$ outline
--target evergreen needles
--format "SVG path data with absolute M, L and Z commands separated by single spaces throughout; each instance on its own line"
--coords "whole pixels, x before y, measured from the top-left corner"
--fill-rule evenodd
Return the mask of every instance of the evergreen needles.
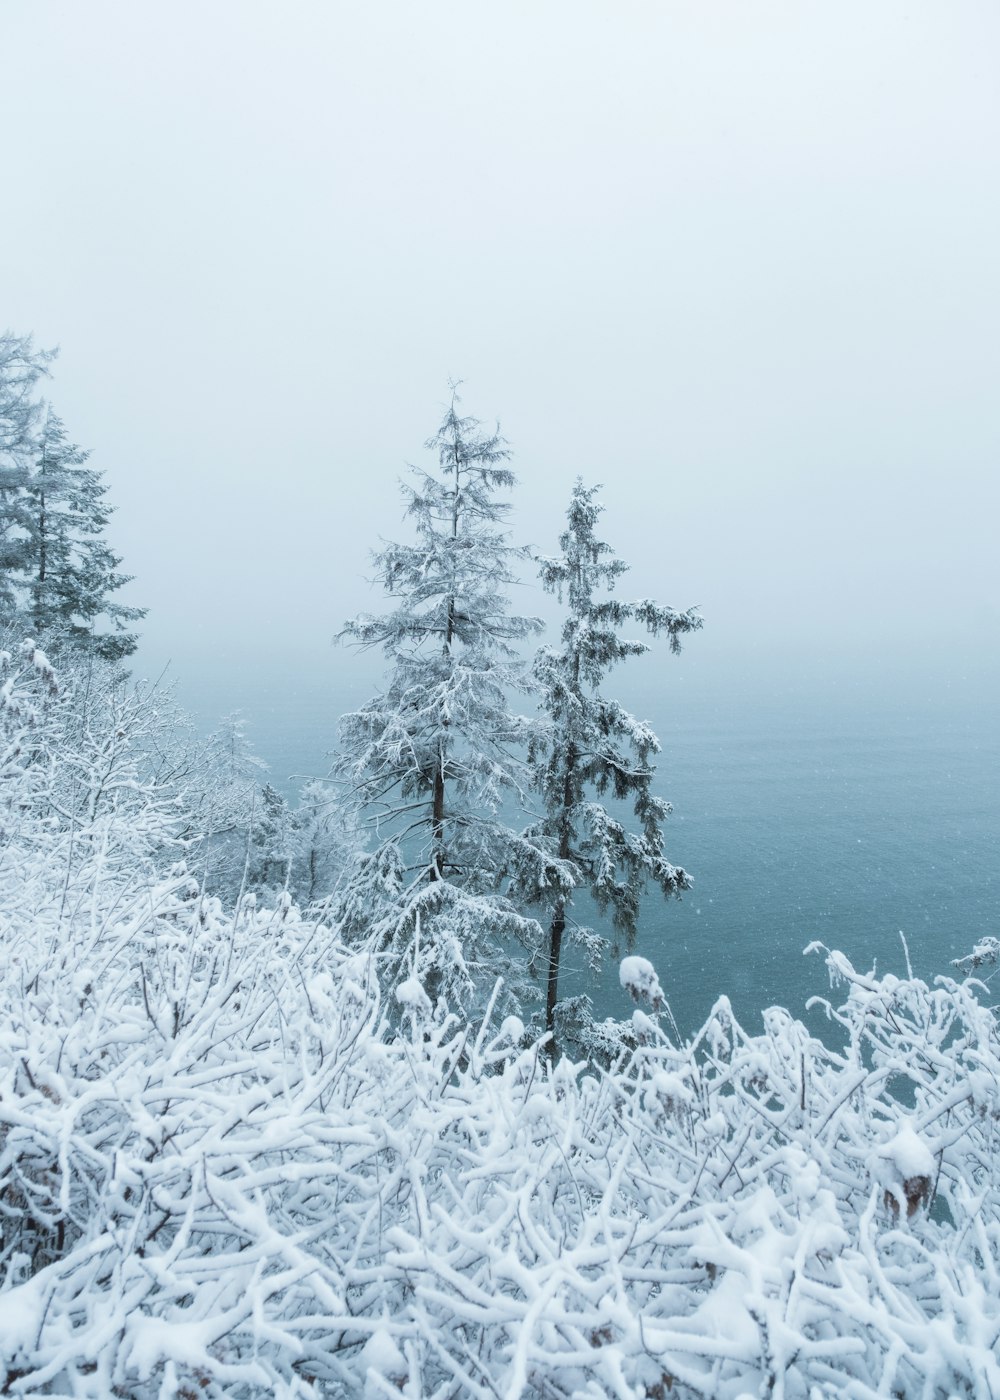
M 381 647 L 389 666 L 387 687 L 358 711 L 342 718 L 340 775 L 354 790 L 376 841 L 342 894 L 337 913 L 349 932 L 371 933 L 391 986 L 415 974 L 434 1000 L 442 993 L 463 1003 L 502 971 L 523 991 L 540 946 L 541 928 L 504 895 L 506 871 L 531 869 L 536 885 L 560 888 L 570 874 L 548 851 L 503 820 L 503 805 L 524 796 L 525 776 L 519 750 L 529 741 L 534 722 L 511 711 L 509 695 L 529 689 L 516 644 L 541 629 L 538 619 L 512 614 L 504 591 L 515 581 L 514 565 L 525 557 L 501 528 L 510 508 L 498 496 L 515 485 L 506 442 L 472 418 L 460 416 L 454 394 L 438 431 L 427 445 L 439 458 L 436 472 L 413 467 L 413 482 L 401 487 L 416 534 L 415 543 L 389 543 L 374 556 L 377 578 L 395 606 L 380 616 L 361 615 L 345 625 L 341 636 L 367 647 Z

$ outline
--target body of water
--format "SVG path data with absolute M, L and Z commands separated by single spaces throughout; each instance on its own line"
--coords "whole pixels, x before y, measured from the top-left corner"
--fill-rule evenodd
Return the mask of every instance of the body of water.
M 985 934 L 1000 934 L 1000 746 L 997 701 L 984 686 L 857 683 L 832 687 L 814 675 L 779 688 L 735 675 L 700 676 L 672 661 L 647 669 L 642 687 L 607 689 L 653 725 L 663 742 L 657 788 L 675 807 L 667 825 L 667 856 L 693 874 L 695 887 L 679 901 L 646 898 L 636 951 L 653 961 L 682 1030 L 698 1026 L 719 994 L 725 992 L 748 1028 L 759 1028 L 759 1010 L 776 1002 L 803 1016 L 806 999 L 829 988 L 822 961 L 801 951 L 814 939 L 844 951 L 858 967 L 906 973 L 900 931 L 904 932 L 916 974 L 932 980 Z M 327 772 L 339 714 L 366 699 L 372 682 L 346 653 L 336 653 L 319 675 L 270 673 L 267 684 L 249 676 L 239 695 L 254 748 L 270 765 L 274 784 L 293 796 L 303 776 Z M 570 950 L 563 991 L 587 991 L 603 1014 L 628 1014 L 613 964 L 600 980 L 573 964 Z M 189 684 L 180 695 L 205 720 L 221 696 Z

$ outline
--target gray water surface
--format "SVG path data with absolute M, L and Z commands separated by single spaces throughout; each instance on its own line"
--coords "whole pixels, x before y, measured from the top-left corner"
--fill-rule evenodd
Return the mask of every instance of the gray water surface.
M 984 935 L 1000 933 L 1000 739 L 1000 707 L 990 686 L 938 678 L 884 682 L 874 674 L 850 684 L 811 674 L 779 687 L 749 674 L 703 673 L 672 661 L 658 662 L 609 692 L 653 724 L 662 741 L 657 788 L 675 807 L 667 826 L 667 856 L 693 873 L 695 888 L 680 901 L 646 898 L 636 951 L 653 960 L 682 1031 L 699 1026 L 719 993 L 727 993 L 748 1029 L 758 1029 L 760 1009 L 778 1002 L 801 1016 L 808 998 L 829 988 L 822 962 L 801 952 L 814 939 L 844 951 L 857 966 L 906 973 L 900 930 L 904 931 L 915 974 L 932 980 Z M 339 713 L 364 701 L 372 688 L 372 666 L 338 651 L 316 666 L 228 676 L 225 690 L 187 683 L 180 696 L 205 722 L 239 696 L 252 744 L 271 766 L 271 781 L 292 797 L 305 777 L 327 772 Z M 613 963 L 600 979 L 575 965 L 570 951 L 563 981 L 564 993 L 588 991 L 602 1015 L 628 1013 Z M 581 907 L 581 922 L 597 922 Z

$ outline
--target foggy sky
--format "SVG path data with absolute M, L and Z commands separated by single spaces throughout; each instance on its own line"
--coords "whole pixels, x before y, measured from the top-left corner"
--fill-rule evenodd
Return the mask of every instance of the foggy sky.
M 4 57 L 0 325 L 62 349 L 48 393 L 73 438 L 92 449 L 118 507 L 109 536 L 135 578 L 128 600 L 150 606 L 140 660 L 145 669 L 237 677 L 254 668 L 307 666 L 354 609 L 380 605 L 365 583 L 369 548 L 404 531 L 395 480 L 437 425 L 449 376 L 462 378 L 465 410 L 500 424 L 516 452 L 515 538 L 553 551 L 574 477 L 606 483 L 604 533 L 634 566 L 623 592 L 703 609 L 709 624 L 696 645 L 721 669 L 751 655 L 764 666 L 974 668 L 994 652 L 997 633 L 1000 12 L 993 0 L 781 0 L 557 0 L 235 3 L 7 2 L 0 17 Z

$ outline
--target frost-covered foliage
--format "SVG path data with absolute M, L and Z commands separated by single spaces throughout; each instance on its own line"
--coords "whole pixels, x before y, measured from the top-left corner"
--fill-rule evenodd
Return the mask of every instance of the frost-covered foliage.
M 358 812 L 353 802 L 345 799 L 338 787 L 328 782 L 309 780 L 303 787 L 292 815 L 292 854 L 290 889 L 296 901 L 306 907 L 329 900 L 354 866 L 364 848 L 364 841 Z
M 364 853 L 364 841 L 355 804 L 335 783 L 309 780 L 302 789 L 294 807 L 268 783 L 252 786 L 250 808 L 236 836 L 244 843 L 238 852 L 230 842 L 231 855 L 240 857 L 238 872 L 231 860 L 228 884 L 231 888 L 233 875 L 239 873 L 238 885 L 255 892 L 259 899 L 274 901 L 284 890 L 304 909 L 329 904 Z
M 434 473 L 413 467 L 414 482 L 401 487 L 417 535 L 414 543 L 390 543 L 374 556 L 378 579 L 395 605 L 384 616 L 359 616 L 344 627 L 342 638 L 384 651 L 389 670 L 385 691 L 341 720 L 342 759 L 337 770 L 358 800 L 377 842 L 346 889 L 337 914 L 348 933 L 376 928 L 385 977 L 405 981 L 414 967 L 435 997 L 440 990 L 454 1002 L 470 1002 L 505 968 L 511 981 L 522 981 L 542 930 L 502 893 L 505 873 L 515 862 L 543 887 L 564 882 L 567 873 L 535 840 L 526 839 L 502 821 L 501 805 L 523 795 L 524 781 L 518 757 L 532 722 L 511 712 L 509 695 L 526 687 L 515 644 L 541 627 L 537 620 L 512 614 L 506 594 L 523 551 L 513 548 L 501 527 L 510 509 L 500 496 L 515 483 L 503 437 L 483 432 L 477 420 L 459 415 L 455 395 L 429 448 L 439 459 Z
M 568 916 L 575 883 L 589 894 L 630 948 L 634 942 L 641 893 L 649 881 L 671 896 L 691 886 L 688 873 L 665 858 L 662 825 L 671 808 L 651 791 L 659 743 L 652 728 L 599 691 L 608 672 L 619 662 L 649 650 L 647 642 L 619 635 L 623 626 L 637 624 L 647 635 L 667 637 L 672 652 L 680 652 L 681 637 L 703 626 L 695 610 L 679 611 L 646 599 L 630 603 L 613 596 L 613 589 L 628 567 L 595 532 L 601 512 L 597 487 L 587 488 L 577 479 L 560 540 L 561 555 L 540 559 L 542 585 L 565 601 L 567 610 L 559 648 L 541 647 L 533 669 L 547 723 L 532 736 L 528 754 L 534 782 L 543 804 L 543 818 L 526 834 L 531 841 L 548 847 L 573 874 L 573 881 L 539 886 L 532 868 L 516 870 L 515 885 L 520 897 L 546 911 L 546 1028 L 553 1033 L 558 1018 L 567 1030 L 587 1028 L 588 1007 L 559 1002 L 558 987 L 563 938 L 568 933 L 593 968 L 599 966 L 605 947 L 603 939 Z M 605 798 L 630 804 L 637 830 L 607 809 Z
M 412 972 L 382 997 L 377 951 L 349 946 L 335 927 L 303 917 L 286 893 L 268 910 L 250 894 L 229 911 L 178 864 L 165 871 L 154 857 L 180 839 L 159 787 L 79 717 L 75 761 L 68 690 L 38 647 L 27 643 L 0 683 L 0 1393 L 129 1400 L 507 1397 L 511 1400 L 685 1398 L 1000 1395 L 1000 1044 L 982 982 L 863 976 L 840 953 L 825 953 L 836 995 L 817 1003 L 828 1014 L 829 1046 L 779 1007 L 765 1012 L 763 1034 L 745 1032 L 722 997 L 698 1035 L 683 1045 L 660 1024 L 661 985 L 648 960 L 625 958 L 619 979 L 647 1009 L 605 1029 L 608 1067 L 556 1062 L 494 1003 L 474 1022 L 447 1012 Z M 57 743 L 70 771 L 61 779 L 46 755 Z
M 0 850 L 7 849 L 0 871 L 0 889 L 9 884 L 8 910 L 30 899 L 24 871 L 35 864 L 63 875 L 48 882 L 49 895 L 64 906 L 80 881 L 121 877 L 141 885 L 182 858 L 211 890 L 232 904 L 246 881 L 249 849 L 260 798 L 259 780 L 264 766 L 251 753 L 238 716 L 229 716 L 214 733 L 202 738 L 169 689 L 133 679 L 117 665 L 80 652 L 62 655 L 57 673 L 33 639 L 0 650 Z
M 665 1004 L 664 994 L 654 967 L 647 959 L 632 955 L 622 959 L 619 966 L 619 978 L 621 986 L 628 992 L 634 1002 L 645 1002 L 655 1011 L 659 1011 Z
M 56 954 L 21 944 L 16 970 L 7 957 L 0 1059 L 4 1236 L 0 1363 L 10 1393 L 109 1396 L 519 1395 L 524 1396 L 996 1394 L 1000 1321 L 995 1023 L 963 986 L 863 979 L 835 960 L 849 984 L 842 1051 L 826 1051 L 785 1013 L 770 1012 L 764 1036 L 746 1036 L 721 1002 L 692 1046 L 674 1047 L 650 1018 L 636 1015 L 633 1051 L 602 1077 L 523 1047 L 521 1023 L 435 1022 L 419 982 L 399 985 L 408 1034 L 388 1035 L 370 963 L 288 909 L 224 919 L 219 907 L 166 885 L 153 891 L 144 926 L 76 936 Z M 892 1081 L 906 1075 L 915 1102 L 902 1104 Z
M 0 877 L 6 911 L 28 901 L 28 877 L 36 864 L 49 875 L 50 894 L 65 908 L 78 882 L 144 878 L 159 859 L 175 859 L 183 836 L 184 814 L 175 775 L 159 772 L 158 740 L 165 735 L 154 690 L 133 684 L 112 666 L 89 658 L 56 674 L 43 651 L 32 640 L 0 653 L 0 837 L 4 857 Z
M 107 502 L 102 474 L 87 465 L 89 453 L 70 441 L 60 418 L 35 393 L 38 382 L 47 372 L 55 352 L 35 350 L 30 337 L 0 334 L 0 617 L 4 623 L 29 628 L 51 652 L 71 647 L 114 661 L 134 652 L 138 640 L 128 627 L 145 615 L 145 610 L 121 604 L 114 596 L 130 579 L 117 571 L 120 560 L 103 537 L 113 509 Z
M 953 960 L 952 965 L 961 970 L 968 972 L 976 971 L 984 967 L 995 966 L 1000 959 L 1000 940 L 992 936 L 986 936 L 979 940 L 967 956 Z
M 861 977 L 836 953 L 827 962 L 847 994 L 828 1008 L 838 1045 L 827 1049 L 783 1010 L 766 1012 L 764 1034 L 747 1035 L 722 999 L 692 1043 L 672 1043 L 654 1015 L 639 1010 L 617 1034 L 625 1048 L 606 1072 L 548 1058 L 515 1018 L 468 1021 L 435 1012 L 418 977 L 398 983 L 392 1016 L 380 997 L 375 962 L 284 900 L 268 911 L 249 900 L 230 914 L 181 873 L 136 889 L 96 878 L 61 909 L 45 894 L 46 871 L 30 871 L 35 917 L 4 918 L 0 952 L 0 1387 L 10 1394 L 158 1400 L 348 1397 L 652 1397 L 996 1395 L 1000 1386 L 1000 1084 L 996 1023 L 971 984 Z M 622 973 L 638 997 L 659 990 L 654 971 L 639 959 Z

